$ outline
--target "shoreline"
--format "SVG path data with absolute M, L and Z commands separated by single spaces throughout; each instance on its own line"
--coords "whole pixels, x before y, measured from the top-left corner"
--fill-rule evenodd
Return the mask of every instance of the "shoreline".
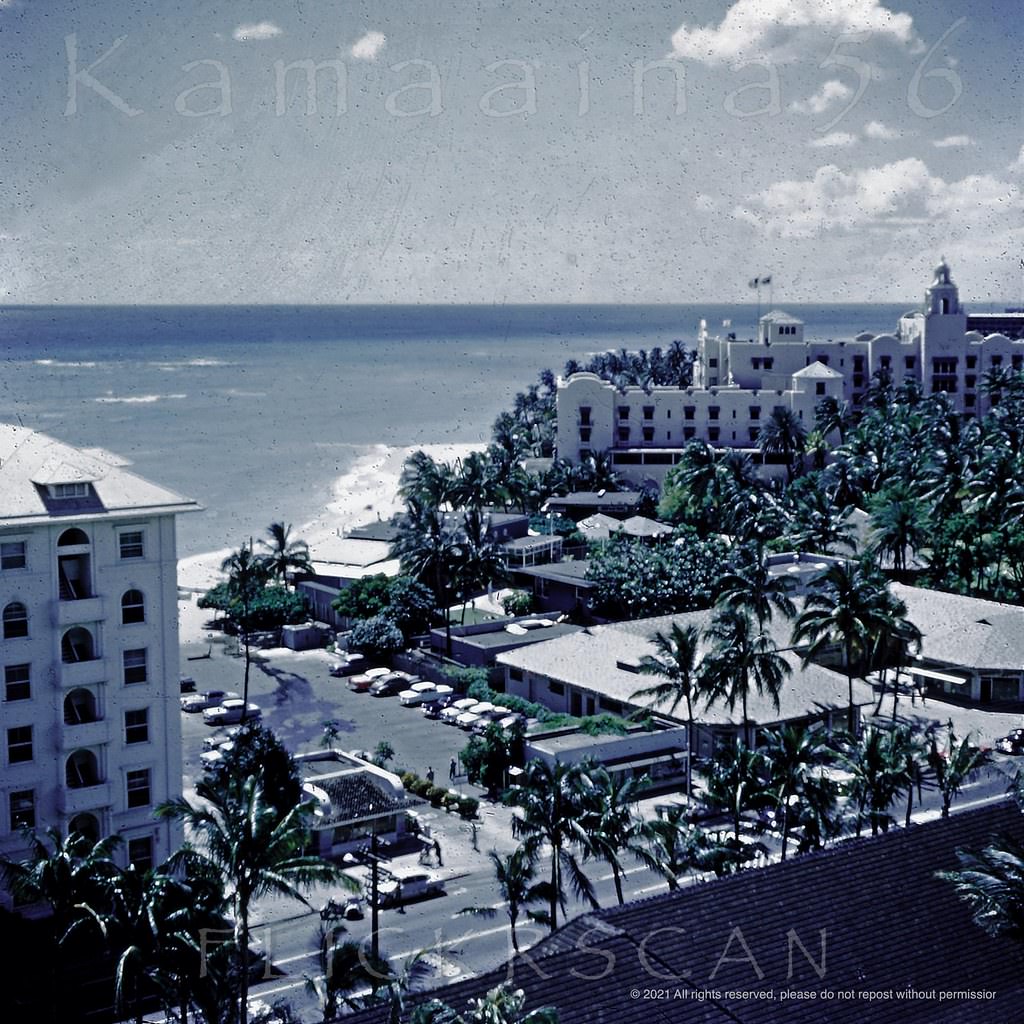
M 305 540 L 315 557 L 316 543 L 334 535 L 344 535 L 355 527 L 380 519 L 387 519 L 401 510 L 402 504 L 397 492 L 404 463 L 411 453 L 422 450 L 439 462 L 450 462 L 486 447 L 487 441 L 476 443 L 440 443 L 406 446 L 375 445 L 357 458 L 351 467 L 332 483 L 330 501 L 318 515 L 294 530 L 296 539 Z M 204 593 L 223 579 L 219 564 L 232 552 L 230 547 L 182 557 L 177 564 L 177 585 L 180 592 Z

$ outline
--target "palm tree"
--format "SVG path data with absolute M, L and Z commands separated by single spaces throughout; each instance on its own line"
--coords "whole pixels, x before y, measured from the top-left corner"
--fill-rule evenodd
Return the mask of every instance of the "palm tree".
M 959 794 L 967 781 L 990 762 L 990 756 L 971 742 L 970 735 L 958 740 L 951 720 L 947 726 L 945 746 L 940 749 L 936 735 L 932 733 L 930 746 L 927 753 L 927 762 L 935 779 L 936 785 L 942 797 L 942 817 L 949 817 L 952 802 Z
M 1024 845 L 1009 837 L 1004 836 L 993 840 L 979 852 L 959 850 L 960 870 L 936 873 L 938 877 L 953 884 L 960 898 L 966 901 L 972 908 L 974 922 L 991 935 L 1005 935 L 1019 942 L 1024 941 Z
M 550 852 L 549 922 L 552 931 L 556 930 L 558 907 L 566 904 L 566 878 L 577 896 L 598 907 L 594 889 L 574 851 L 586 851 L 588 839 L 584 826 L 584 816 L 593 804 L 595 786 L 591 774 L 593 767 L 590 763 L 568 764 L 557 762 L 552 765 L 533 759 L 526 766 L 521 782 L 507 790 L 506 802 L 520 809 L 521 813 L 513 817 L 513 832 L 532 851 L 546 844 Z
M 791 483 L 795 474 L 795 463 L 798 455 L 802 454 L 806 445 L 807 431 L 801 422 L 792 411 L 783 407 L 776 407 L 761 429 L 757 443 L 763 454 L 777 456 L 783 458 L 787 471 L 787 480 Z
M 270 575 L 287 586 L 288 572 L 307 573 L 313 572 L 307 543 L 300 539 L 292 539 L 291 534 L 292 527 L 281 522 L 272 522 L 268 528 L 269 541 L 261 540 L 260 544 L 265 548 L 267 553 L 263 557 L 265 566 Z
M 655 819 L 645 823 L 642 835 L 646 844 L 640 851 L 640 859 L 649 869 L 663 875 L 671 892 L 680 887 L 680 878 L 690 870 L 705 870 L 707 854 L 715 846 L 709 835 L 698 826 L 692 824 L 686 819 L 687 808 L 679 804 L 669 806 Z
M 929 533 L 924 504 L 910 493 L 904 484 L 896 484 L 877 495 L 871 503 L 871 536 L 869 548 L 874 553 L 890 556 L 897 579 L 905 580 L 907 569 L 907 550 L 915 555 L 926 544 Z
M 818 405 L 815 410 L 815 429 L 827 438 L 832 433 L 836 433 L 840 446 L 844 443 L 846 433 L 854 421 L 849 407 L 846 402 L 842 402 L 831 396 L 826 396 Z
M 866 562 L 840 562 L 830 566 L 812 581 L 803 612 L 796 621 L 792 636 L 794 646 L 807 645 L 802 659 L 805 668 L 814 657 L 835 645 L 841 646 L 844 666 L 848 680 L 848 728 L 855 729 L 853 679 L 859 675 L 873 648 L 873 637 L 885 615 L 887 600 L 884 582 Z
M 868 726 L 858 740 L 851 740 L 839 754 L 839 761 L 843 768 L 850 773 L 851 779 L 847 786 L 847 793 L 857 808 L 856 835 L 860 836 L 865 817 L 870 823 L 872 835 L 887 831 L 893 819 L 888 810 L 908 783 L 905 768 L 905 759 L 893 743 L 893 730 Z
M 531 919 L 543 924 L 549 924 L 548 913 L 529 910 L 530 904 L 550 901 L 549 882 L 536 882 L 536 871 L 537 849 L 527 844 L 520 844 L 511 853 L 503 855 L 494 850 L 489 851 L 488 855 L 493 867 L 497 884 L 509 918 L 511 944 L 516 953 L 520 952 L 517 931 L 517 925 L 524 908 Z M 470 907 L 458 913 L 492 917 L 498 912 L 492 907 Z
M 922 798 L 922 792 L 929 773 L 928 748 L 919 730 L 915 725 L 905 724 L 890 727 L 890 750 L 893 763 L 902 770 L 902 781 L 907 793 L 907 802 L 904 823 L 905 829 L 910 827 L 912 818 L 914 795 L 916 789 L 919 803 Z
M 64 836 L 58 828 L 49 827 L 41 836 L 34 832 L 23 832 L 29 848 L 27 857 L 19 860 L 0 854 L 0 873 L 7 889 L 18 899 L 26 903 L 45 903 L 52 915 L 52 925 L 47 934 L 49 953 L 47 960 L 50 982 L 47 987 L 51 1019 L 57 1020 L 60 987 L 61 950 L 76 930 L 85 923 L 94 920 L 103 904 L 103 881 L 118 871 L 112 855 L 121 841 L 119 835 L 94 840 L 76 831 Z
M 802 804 L 815 780 L 819 778 L 819 769 L 831 759 L 831 751 L 819 730 L 797 725 L 767 732 L 765 736 L 765 752 L 768 768 L 767 786 L 781 834 L 781 859 L 786 860 L 788 842 L 793 821 L 791 812 Z
M 308 803 L 300 804 L 282 816 L 266 798 L 259 778 L 250 777 L 217 787 L 202 779 L 196 786 L 196 793 L 203 803 L 192 804 L 181 796 L 157 807 L 157 816 L 182 821 L 193 837 L 167 862 L 171 871 L 179 867 L 220 879 L 225 893 L 229 893 L 234 919 L 234 945 L 239 961 L 238 1002 L 241 1024 L 246 1024 L 249 980 L 250 909 L 254 900 L 275 893 L 306 903 L 301 890 L 319 882 L 341 883 L 356 891 L 358 884 L 336 867 L 316 856 L 304 854 L 309 834 L 304 818 L 312 806 Z
M 244 722 L 248 704 L 251 663 L 251 633 L 254 627 L 253 611 L 258 598 L 265 588 L 268 580 L 267 562 L 254 554 L 251 545 L 242 547 L 223 560 L 221 568 L 228 576 L 228 590 L 231 610 L 229 614 L 239 632 L 244 651 L 244 676 L 242 721 Z
M 641 674 L 661 677 L 664 681 L 638 690 L 630 695 L 630 700 L 649 699 L 657 706 L 667 705 L 667 712 L 670 716 L 675 714 L 680 704 L 685 702 L 687 718 L 687 741 L 688 757 L 692 757 L 693 745 L 693 700 L 699 693 L 699 676 L 697 668 L 701 637 L 699 628 L 691 624 L 683 627 L 674 621 L 668 633 L 656 632 L 651 639 L 657 651 L 656 655 L 644 655 L 639 662 Z M 690 796 L 690 772 L 687 768 L 687 800 Z
M 766 782 L 768 768 L 764 754 L 740 742 L 733 747 L 719 751 L 713 759 L 711 770 L 707 777 L 706 799 L 712 806 L 724 809 L 732 819 L 734 838 L 737 848 L 740 843 L 741 820 L 744 813 L 764 807 L 768 801 Z
M 622 886 L 623 865 L 622 854 L 629 853 L 639 860 L 643 834 L 643 822 L 637 813 L 637 803 L 646 785 L 646 780 L 627 777 L 623 772 L 613 775 L 603 768 L 596 768 L 593 773 L 596 790 L 596 798 L 590 811 L 585 817 L 584 826 L 587 836 L 588 854 L 607 863 L 612 870 L 617 899 L 620 906 L 625 903 Z
M 456 1011 L 439 1000 L 433 1000 L 416 1008 L 409 1020 L 409 1024 L 558 1024 L 559 1012 L 553 1007 L 542 1007 L 524 1014 L 525 996 L 523 991 L 513 989 L 510 984 L 503 984 L 485 993 L 484 997 L 470 1000 L 468 1010 L 464 1013 Z
M 744 739 L 748 746 L 752 746 L 752 730 L 748 710 L 748 702 L 751 691 L 770 697 L 777 711 L 779 707 L 779 693 L 784 680 L 791 674 L 791 667 L 779 652 L 778 647 L 766 632 L 758 631 L 747 612 L 725 608 L 717 611 L 704 637 L 714 645 L 701 664 L 701 688 L 707 696 L 708 708 L 720 700 L 733 712 L 737 703 L 741 704 Z
M 337 941 L 339 928 L 331 927 L 322 930 L 318 953 L 320 972 L 316 977 L 305 976 L 305 989 L 319 999 L 324 1022 L 337 1020 L 343 1001 L 353 1010 L 362 1010 L 393 974 L 388 960 L 375 956 L 356 940 Z M 369 989 L 369 1001 L 352 994 L 357 991 Z
M 759 551 L 745 552 L 734 569 L 721 577 L 717 584 L 717 606 L 737 611 L 746 612 L 754 616 L 759 632 L 764 632 L 766 624 L 772 621 L 774 611 L 778 611 L 789 620 L 795 616 L 796 608 L 790 596 L 794 585 L 789 577 L 773 575 Z

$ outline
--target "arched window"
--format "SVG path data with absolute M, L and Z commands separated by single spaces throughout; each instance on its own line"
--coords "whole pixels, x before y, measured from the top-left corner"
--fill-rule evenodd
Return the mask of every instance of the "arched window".
M 77 750 L 68 757 L 65 768 L 66 783 L 69 788 L 81 788 L 98 785 L 100 781 L 97 758 L 93 752 L 88 750 Z
M 941 301 L 941 310 L 942 314 L 949 314 L 949 309 L 950 303 L 948 298 L 944 297 Z
M 58 539 L 58 546 L 71 546 L 88 545 L 90 542 L 87 534 L 82 530 L 78 528 L 71 528 L 64 531 Z
M 62 655 L 62 662 L 71 663 L 92 660 L 96 657 L 92 634 L 85 627 L 76 626 L 69 630 L 63 635 L 61 643 Z
M 136 589 L 130 589 L 124 593 L 121 600 L 122 616 L 122 624 L 140 623 L 145 621 L 145 605 L 143 593 Z
M 28 618 L 26 606 L 20 602 L 11 602 L 3 609 L 3 639 L 23 638 L 28 636 Z
M 91 842 L 96 843 L 100 837 L 100 825 L 96 816 L 90 813 L 82 813 L 73 817 L 69 823 L 68 830 L 69 835 L 75 833 L 81 834 Z
M 64 700 L 64 720 L 66 725 L 74 725 L 98 721 L 96 700 L 94 694 L 88 690 L 81 688 L 77 688 L 68 693 Z

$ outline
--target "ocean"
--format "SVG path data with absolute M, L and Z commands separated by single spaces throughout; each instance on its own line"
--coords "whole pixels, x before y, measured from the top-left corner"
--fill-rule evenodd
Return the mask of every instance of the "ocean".
M 0 307 L 0 420 L 24 423 L 74 445 L 102 447 L 130 459 L 136 472 L 199 501 L 206 511 L 180 518 L 179 553 L 184 556 L 237 545 L 278 519 L 298 526 L 316 516 L 331 499 L 333 483 L 373 446 L 486 442 L 493 420 L 544 367 L 559 372 L 566 360 L 610 348 L 667 346 L 676 338 L 693 345 L 702 317 L 713 334 L 729 329 L 742 338 L 754 334 L 755 305 L 456 306 L 320 306 L 316 307 Z M 784 308 L 805 321 L 807 338 L 845 338 L 864 330 L 891 330 L 906 306 L 835 305 L 826 307 L 788 304 Z

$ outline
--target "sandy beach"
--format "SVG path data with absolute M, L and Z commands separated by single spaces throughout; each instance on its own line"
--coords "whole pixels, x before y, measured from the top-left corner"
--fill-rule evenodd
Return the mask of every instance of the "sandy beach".
M 292 528 L 294 535 L 306 541 L 315 556 L 317 541 L 332 535 L 346 533 L 354 527 L 379 519 L 387 519 L 402 509 L 398 494 L 399 480 L 406 459 L 415 451 L 423 450 L 439 462 L 452 462 L 484 447 L 483 443 L 473 444 L 438 444 L 407 447 L 376 446 L 358 459 L 352 467 L 334 483 L 332 499 L 322 512 L 311 521 Z M 226 548 L 183 558 L 178 563 L 178 585 L 180 589 L 195 592 L 205 592 L 221 580 L 220 564 L 232 550 Z

